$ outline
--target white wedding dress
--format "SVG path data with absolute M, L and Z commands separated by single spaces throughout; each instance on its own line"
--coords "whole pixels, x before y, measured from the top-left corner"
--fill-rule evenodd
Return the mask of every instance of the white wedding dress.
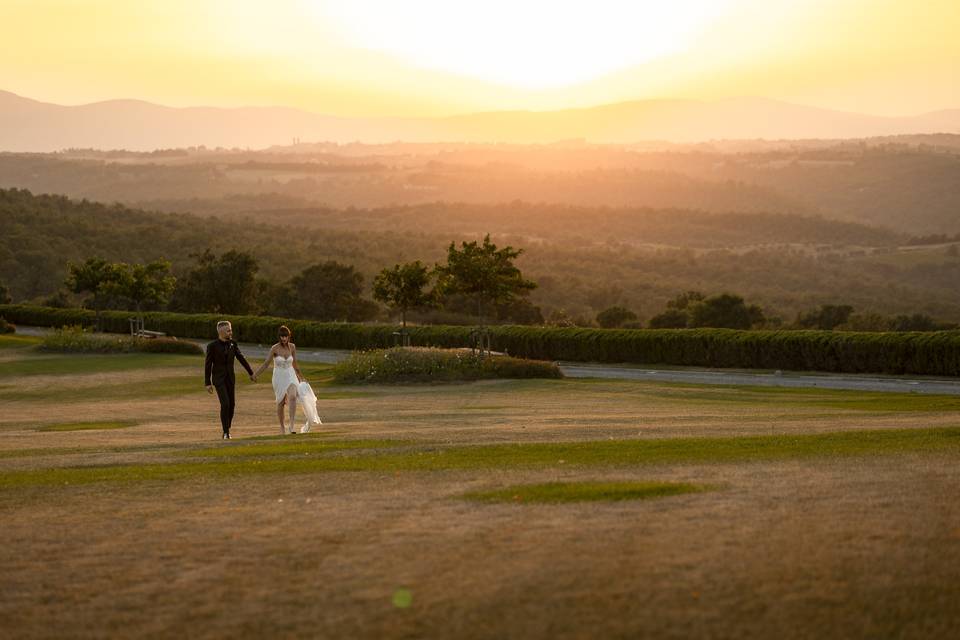
M 275 394 L 277 404 L 282 403 L 290 387 L 294 386 L 297 396 L 299 405 L 303 408 L 306 419 L 305 423 L 299 432 L 307 433 L 313 425 L 322 424 L 317 411 L 317 399 L 315 393 L 307 382 L 299 382 L 293 366 L 293 356 L 275 356 L 272 379 L 272 384 Z

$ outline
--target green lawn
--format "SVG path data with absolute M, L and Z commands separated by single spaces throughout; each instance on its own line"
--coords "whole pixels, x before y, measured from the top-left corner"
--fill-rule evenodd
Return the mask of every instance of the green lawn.
M 49 424 L 38 427 L 36 431 L 47 432 L 81 431 L 84 430 L 105 430 L 129 428 L 136 425 L 137 421 L 125 420 L 123 421 L 98 421 L 76 422 Z
M 137 353 L 133 354 L 103 354 L 40 355 L 31 352 L 19 351 L 20 357 L 4 362 L 4 366 L 0 368 L 0 378 L 40 375 L 62 375 L 77 376 L 163 367 L 196 366 L 202 376 L 203 360 L 195 355 Z
M 94 400 L 121 400 L 178 396 L 191 393 L 205 393 L 202 368 L 199 368 L 195 374 L 161 377 L 151 381 L 120 383 L 107 383 L 89 387 L 69 387 L 58 389 L 56 393 L 56 400 L 61 403 L 86 402 Z M 51 392 L 46 388 L 33 388 L 26 390 L 5 389 L 0 389 L 0 400 L 39 401 L 50 398 Z
M 240 445 L 236 454 L 219 452 L 234 443 L 185 451 L 184 455 L 195 457 L 196 461 L 160 464 L 71 467 L 42 470 L 14 471 L 0 475 L 0 488 L 39 485 L 55 485 L 232 476 L 267 473 L 302 473 L 348 471 L 402 472 L 454 470 L 632 467 L 659 465 L 745 463 L 775 460 L 886 455 L 915 452 L 960 454 L 960 427 L 838 432 L 789 436 L 749 436 L 718 438 L 694 437 L 683 438 L 429 447 L 420 446 L 397 452 L 382 449 L 402 446 L 401 442 L 372 441 L 368 448 L 362 442 L 325 440 L 314 443 L 306 439 Z

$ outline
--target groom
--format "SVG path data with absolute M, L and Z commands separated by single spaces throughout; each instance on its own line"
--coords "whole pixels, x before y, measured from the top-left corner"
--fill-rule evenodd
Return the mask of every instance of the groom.
M 253 370 L 240 352 L 237 343 L 233 341 L 232 326 L 229 321 L 221 321 L 217 323 L 218 338 L 207 345 L 204 378 L 207 391 L 212 394 L 216 390 L 221 406 L 220 416 L 223 432 L 222 439 L 230 439 L 230 430 L 235 408 L 235 386 L 234 359 L 236 358 L 247 371 L 252 382 L 254 379 Z

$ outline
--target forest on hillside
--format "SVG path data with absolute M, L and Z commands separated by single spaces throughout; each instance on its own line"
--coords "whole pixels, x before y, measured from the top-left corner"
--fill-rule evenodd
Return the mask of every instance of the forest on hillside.
M 883 141 L 744 143 L 643 146 L 585 145 L 303 145 L 259 151 L 190 149 L 140 153 L 73 150 L 54 154 L 0 154 L 0 185 L 161 211 L 206 214 L 317 208 L 384 208 L 440 202 L 500 205 L 515 201 L 596 208 L 600 207 L 696 210 L 713 213 L 768 213 L 813 215 L 883 227 L 911 235 L 960 234 L 960 149 L 952 136 L 923 136 Z
M 942 321 L 960 321 L 960 265 L 956 245 L 896 248 L 897 234 L 809 218 L 736 214 L 711 228 L 703 214 L 673 211 L 605 212 L 613 217 L 611 237 L 581 244 L 532 236 L 521 227 L 507 234 L 481 224 L 485 220 L 519 218 L 519 209 L 489 210 L 438 204 L 433 214 L 437 226 L 463 216 L 478 228 L 456 230 L 459 223 L 440 229 L 418 224 L 419 216 L 411 216 L 407 224 L 378 224 L 359 230 L 346 212 L 333 212 L 331 219 L 342 216 L 336 224 L 316 226 L 155 212 L 14 190 L 0 190 L 0 279 L 16 302 L 41 301 L 61 289 L 68 266 L 96 255 L 110 261 L 145 263 L 162 257 L 171 262 L 174 276 L 184 277 L 208 248 L 217 255 L 233 250 L 250 253 L 259 264 L 259 278 L 283 283 L 312 265 L 330 260 L 357 268 L 367 294 L 377 272 L 396 263 L 421 260 L 430 265 L 439 262 L 452 242 L 476 240 L 488 231 L 495 242 L 524 250 L 516 262 L 525 276 L 540 285 L 529 296 L 547 318 L 555 314 L 588 321 L 608 307 L 619 304 L 636 312 L 642 322 L 661 312 L 678 293 L 694 289 L 710 294 L 733 292 L 762 307 L 766 316 L 791 321 L 799 314 L 823 304 L 851 304 L 857 311 L 890 314 L 924 313 Z M 680 235 L 704 239 L 702 249 L 627 241 L 632 216 L 643 220 L 660 215 L 664 224 L 676 219 Z M 718 248 L 705 241 L 725 228 L 736 230 L 730 247 Z M 546 226 L 557 213 L 549 207 L 530 207 L 531 221 L 541 215 Z M 858 244 L 818 242 L 840 232 L 847 232 Z M 812 244 L 792 244 L 786 240 L 805 234 Z M 573 219 L 589 218 L 592 213 L 574 210 Z M 394 209 L 381 215 L 399 215 Z

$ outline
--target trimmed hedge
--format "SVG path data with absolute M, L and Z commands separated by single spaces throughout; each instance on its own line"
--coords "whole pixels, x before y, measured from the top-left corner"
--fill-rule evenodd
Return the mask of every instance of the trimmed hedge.
M 885 333 L 825 331 L 745 331 L 722 329 L 601 329 L 512 326 L 489 327 L 494 349 L 530 359 L 683 365 L 704 367 L 955 376 L 960 375 L 960 331 Z M 199 314 L 147 313 L 146 326 L 179 337 L 214 339 L 216 322 L 222 318 L 232 321 L 236 340 L 266 344 L 275 343 L 277 327 L 282 324 L 289 326 L 299 347 L 356 350 L 393 347 L 397 326 L 315 322 L 264 317 Z M 0 305 L 0 315 L 17 324 L 32 326 L 94 325 L 94 313 L 88 310 L 47 308 L 16 305 Z M 413 346 L 460 347 L 469 346 L 472 327 L 441 326 L 408 327 Z M 130 312 L 103 312 L 103 325 L 108 332 L 128 333 Z

